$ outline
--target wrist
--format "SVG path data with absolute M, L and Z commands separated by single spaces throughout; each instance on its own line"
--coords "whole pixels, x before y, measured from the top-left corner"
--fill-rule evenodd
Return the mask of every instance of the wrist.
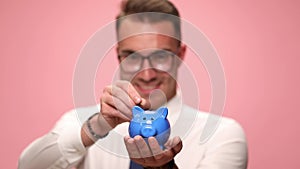
M 91 140 L 96 141 L 99 139 L 106 137 L 111 129 L 111 127 L 107 124 L 105 120 L 103 121 L 100 119 L 101 117 L 100 113 L 95 113 L 94 115 L 90 116 L 86 122 L 85 122 L 84 126 L 88 136 L 89 136 Z

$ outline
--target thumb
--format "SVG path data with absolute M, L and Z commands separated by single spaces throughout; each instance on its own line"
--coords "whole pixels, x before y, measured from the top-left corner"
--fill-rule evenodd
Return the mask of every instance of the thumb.
M 139 104 L 143 109 L 147 110 L 151 108 L 151 103 L 147 100 L 143 98 L 141 98 L 141 102 Z

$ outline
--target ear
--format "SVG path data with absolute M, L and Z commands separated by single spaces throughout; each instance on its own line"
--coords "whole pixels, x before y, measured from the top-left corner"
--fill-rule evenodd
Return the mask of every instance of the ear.
M 183 61 L 185 57 L 186 52 L 186 48 L 187 48 L 185 44 L 182 44 L 179 49 L 178 53 L 177 54 L 180 59 L 180 61 L 177 66 L 179 67 Z
M 186 48 L 187 48 L 185 44 L 182 44 L 178 53 L 178 58 L 179 56 L 182 61 L 183 61 L 185 57 L 186 52 Z
M 162 116 L 162 117 L 166 119 L 168 114 L 168 108 L 164 107 L 162 107 L 157 110 L 159 114 L 160 113 Z
M 145 112 L 144 111 L 143 109 L 138 106 L 134 106 L 132 109 L 133 117 L 138 114 L 141 113 Z

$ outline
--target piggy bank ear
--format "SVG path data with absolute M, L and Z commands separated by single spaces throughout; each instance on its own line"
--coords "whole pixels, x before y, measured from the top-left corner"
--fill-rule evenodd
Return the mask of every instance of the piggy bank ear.
M 145 112 L 144 111 L 144 110 L 138 106 L 134 106 L 132 109 L 133 116 L 137 115 L 137 114 Z
M 162 116 L 162 117 L 166 119 L 168 114 L 168 108 L 164 107 L 162 107 L 158 109 L 158 114 L 159 112 Z

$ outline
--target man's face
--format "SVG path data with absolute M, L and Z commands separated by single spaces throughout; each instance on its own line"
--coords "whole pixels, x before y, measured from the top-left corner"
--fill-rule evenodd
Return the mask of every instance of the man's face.
M 147 33 L 143 33 L 135 36 L 131 36 L 119 42 L 117 50 L 119 56 L 119 60 L 121 64 L 131 57 L 133 61 L 129 61 L 126 63 L 133 63 L 137 65 L 135 66 L 128 64 L 121 65 L 121 70 L 120 75 L 122 80 L 129 80 L 143 98 L 149 101 L 149 96 L 151 96 L 151 104 L 155 107 L 159 106 L 159 103 L 153 103 L 153 96 L 155 100 L 165 101 L 171 99 L 176 93 L 176 80 L 178 67 L 185 52 L 185 47 L 180 47 L 177 40 L 169 36 L 159 34 Z M 153 23 L 146 23 L 127 19 L 122 21 L 119 30 L 119 38 L 125 37 L 132 33 L 145 32 L 151 32 L 166 33 L 173 36 L 175 35 L 175 31 L 171 22 L 164 21 Z M 155 98 L 155 94 L 151 95 L 152 92 L 157 90 L 161 92 L 160 96 L 159 96 Z M 165 57 L 169 58 L 164 63 L 160 64 L 160 60 Z M 133 62 L 137 57 L 140 57 L 139 61 Z M 161 97 L 162 93 L 164 95 L 163 99 L 158 97 Z M 159 58 L 161 59 L 154 59 Z

